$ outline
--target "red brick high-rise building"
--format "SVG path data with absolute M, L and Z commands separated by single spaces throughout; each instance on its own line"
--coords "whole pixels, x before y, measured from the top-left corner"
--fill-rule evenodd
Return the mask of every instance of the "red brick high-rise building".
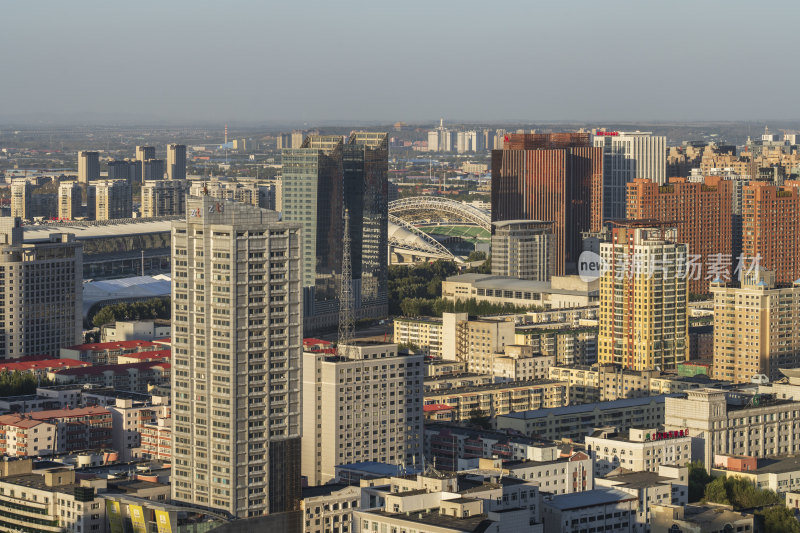
M 776 283 L 792 283 L 800 277 L 800 181 L 786 181 L 782 188 L 766 182 L 753 182 L 743 187 L 742 198 L 742 254 L 748 258 L 759 257 L 761 267 L 776 271 Z
M 708 267 L 724 258 L 731 280 L 736 264 L 736 258 L 732 257 L 733 242 L 732 225 L 732 205 L 733 183 L 718 177 L 706 177 L 704 183 L 689 183 L 686 178 L 670 178 L 668 184 L 662 186 L 647 179 L 636 179 L 627 185 L 627 204 L 626 211 L 628 219 L 648 219 L 671 224 L 677 228 L 677 242 L 687 243 L 689 255 L 700 255 L 699 262 L 702 267 L 696 276 L 691 268 L 687 269 L 689 288 L 690 293 L 708 294 L 710 281 L 719 277 Z
M 600 230 L 602 225 L 603 149 L 592 147 L 589 133 L 554 133 L 550 134 L 510 134 L 504 139 L 503 150 L 492 150 L 492 221 L 519 220 L 538 220 L 552 222 L 555 245 L 554 275 L 575 273 L 578 259 L 582 251 L 582 232 Z

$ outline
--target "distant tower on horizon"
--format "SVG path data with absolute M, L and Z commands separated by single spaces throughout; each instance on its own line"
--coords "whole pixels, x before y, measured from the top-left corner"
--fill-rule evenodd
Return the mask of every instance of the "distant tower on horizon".
M 224 133 L 224 144 L 227 144 L 228 142 L 228 126 L 229 125 L 225 124 Z
M 95 151 L 78 151 L 78 182 L 84 185 L 88 184 L 91 181 L 100 180 L 100 171 L 99 152 Z
M 173 180 L 177 180 L 186 179 L 186 146 L 178 144 L 168 144 L 167 149 L 167 165 L 166 169 L 168 179 Z

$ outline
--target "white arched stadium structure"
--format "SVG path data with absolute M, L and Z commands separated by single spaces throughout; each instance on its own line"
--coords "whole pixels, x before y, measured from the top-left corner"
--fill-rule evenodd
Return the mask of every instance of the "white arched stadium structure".
M 388 234 L 390 263 L 442 259 L 460 260 L 434 238 L 419 229 L 417 225 L 443 222 L 477 226 L 491 232 L 491 222 L 489 212 L 459 201 L 438 197 L 409 197 L 389 202 L 389 221 Z

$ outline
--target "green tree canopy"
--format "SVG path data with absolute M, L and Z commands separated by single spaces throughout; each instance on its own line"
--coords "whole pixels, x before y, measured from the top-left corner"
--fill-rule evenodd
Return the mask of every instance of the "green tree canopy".
M 783 505 L 776 505 L 766 509 L 762 512 L 757 513 L 762 515 L 764 519 L 764 531 L 772 533 L 800 533 L 800 524 L 794 514 L 794 512 Z
M 707 473 L 702 461 L 695 461 L 687 465 L 689 473 L 688 480 L 688 493 L 689 502 L 697 502 L 703 499 L 706 487 L 714 478 Z
M 111 304 L 100 309 L 92 318 L 92 323 L 95 327 L 99 327 L 120 320 L 165 319 L 169 319 L 171 311 L 169 297 L 163 298 L 154 298 L 142 301 Z
M 0 396 L 13 396 L 31 394 L 35 393 L 38 385 L 45 386 L 53 384 L 49 379 L 43 378 L 40 382 L 32 373 L 15 371 L 14 372 L 2 371 L 0 374 Z
M 736 510 L 741 509 L 773 505 L 782 503 L 782 499 L 772 490 L 758 488 L 752 483 L 742 478 L 733 476 L 716 478 L 707 485 L 705 491 L 705 501 L 732 505 Z

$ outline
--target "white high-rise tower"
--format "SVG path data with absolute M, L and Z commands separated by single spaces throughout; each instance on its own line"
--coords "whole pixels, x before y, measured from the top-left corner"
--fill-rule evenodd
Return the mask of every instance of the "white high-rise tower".
M 172 339 L 173 353 L 172 398 L 174 412 L 172 498 L 178 501 L 221 510 L 240 518 L 297 509 L 300 493 L 300 408 L 302 321 L 300 224 L 281 222 L 278 213 L 247 204 L 205 197 L 187 199 L 186 219 L 172 223 Z

